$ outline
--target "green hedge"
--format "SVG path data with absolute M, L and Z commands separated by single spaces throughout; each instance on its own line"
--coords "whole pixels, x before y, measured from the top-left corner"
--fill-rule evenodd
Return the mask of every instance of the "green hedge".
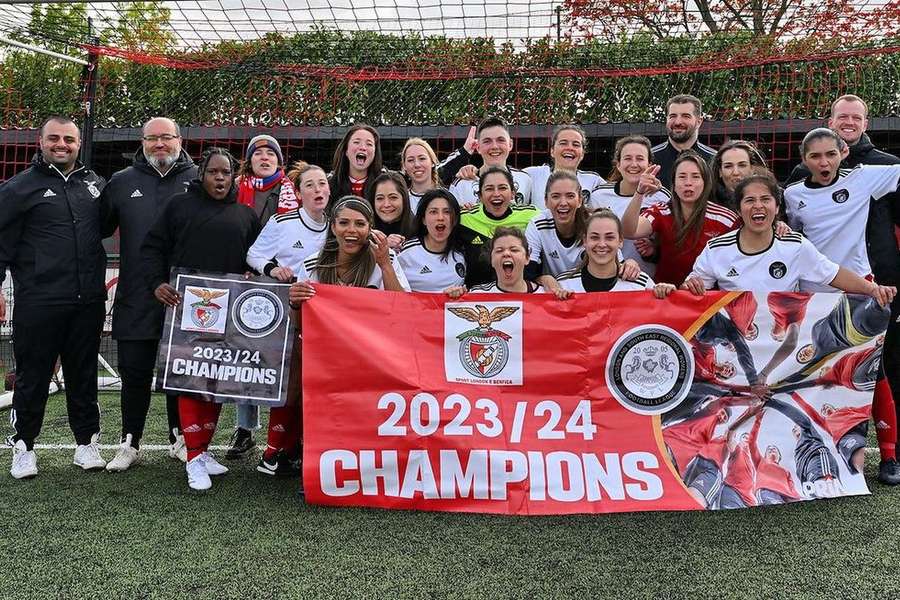
M 872 117 L 900 115 L 900 54 L 891 51 L 891 44 L 900 45 L 900 38 L 881 40 L 886 51 L 866 56 L 810 61 L 803 57 L 828 48 L 828 40 L 776 48 L 775 42 L 732 33 L 696 39 L 677 38 L 661 41 L 639 35 L 617 43 L 532 40 L 520 49 L 485 38 L 456 39 L 319 30 L 289 37 L 270 35 L 252 42 L 227 42 L 176 57 L 204 68 L 181 70 L 109 58 L 101 58 L 96 121 L 99 127 L 135 127 L 152 114 L 168 114 L 187 125 L 291 125 L 342 126 L 360 119 L 378 125 L 441 125 L 471 122 L 488 113 L 501 115 L 513 123 L 596 122 L 638 122 L 659 120 L 666 98 L 677 93 L 691 92 L 703 99 L 710 117 L 718 119 L 783 119 L 820 117 L 837 94 L 851 92 L 866 97 Z M 44 115 L 55 113 L 76 115 L 82 113 L 78 66 L 17 50 L 7 53 L 0 67 L 0 101 L 4 105 L 3 128 L 32 128 Z M 310 76 L 298 71 L 309 66 L 346 67 L 356 70 L 394 69 L 402 73 L 438 73 L 437 79 L 385 78 L 369 82 L 338 75 Z M 790 62 L 731 68 L 731 61 L 753 57 L 791 56 Z M 553 76 L 535 74 L 540 69 L 562 70 Z M 581 69 L 593 69 L 592 76 L 564 71 Z M 606 76 L 600 70 L 617 71 Z

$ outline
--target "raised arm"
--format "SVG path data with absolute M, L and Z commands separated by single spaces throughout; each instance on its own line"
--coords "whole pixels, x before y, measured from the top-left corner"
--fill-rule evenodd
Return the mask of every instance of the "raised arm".
M 657 165 L 650 165 L 641 176 L 637 189 L 622 218 L 623 231 L 626 238 L 634 239 L 647 237 L 653 233 L 652 223 L 640 214 L 644 197 L 653 194 L 663 187 L 657 176 L 661 168 Z

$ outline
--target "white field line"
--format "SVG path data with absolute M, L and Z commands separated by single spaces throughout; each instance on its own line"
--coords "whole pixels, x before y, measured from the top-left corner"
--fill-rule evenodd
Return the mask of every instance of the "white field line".
M 34 450 L 62 450 L 73 451 L 77 448 L 75 444 L 34 444 Z M 141 451 L 157 452 L 168 451 L 170 447 L 169 445 L 142 445 L 140 447 Z M 102 450 L 117 450 L 120 444 L 101 444 L 97 447 Z M 221 445 L 212 445 L 208 449 L 219 451 L 224 451 L 231 446 Z M 1 445 L 0 450 L 12 450 L 8 445 Z M 257 446 L 257 449 L 263 450 L 266 446 Z

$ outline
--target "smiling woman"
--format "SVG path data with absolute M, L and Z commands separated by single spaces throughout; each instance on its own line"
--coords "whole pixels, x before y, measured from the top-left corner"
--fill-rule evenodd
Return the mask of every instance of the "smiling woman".
M 297 282 L 291 286 L 291 302 L 295 305 L 299 302 L 307 300 L 315 294 L 311 283 L 317 282 L 355 287 L 364 287 L 394 291 L 409 291 L 409 285 L 401 268 L 396 263 L 396 256 L 388 246 L 387 236 L 373 228 L 374 213 L 370 205 L 363 199 L 350 195 L 342 198 L 335 204 L 324 246 L 322 250 L 310 256 L 297 274 Z
M 462 236 L 466 249 L 466 262 L 468 266 L 465 285 L 470 286 L 487 283 L 493 280 L 495 275 L 483 251 L 485 246 L 498 227 L 505 226 L 524 230 L 530 220 L 538 214 L 537 209 L 530 205 L 517 205 L 513 203 L 514 178 L 510 171 L 503 167 L 489 167 L 479 175 L 479 189 L 480 201 L 473 208 L 463 211 L 461 217 Z
M 555 127 L 551 136 L 550 164 L 527 167 L 523 171 L 530 176 L 532 182 L 530 203 L 541 209 L 545 207 L 545 200 L 547 184 L 550 177 L 555 171 L 567 171 L 576 175 L 586 200 L 591 190 L 605 181 L 598 173 L 579 169 L 588 147 L 588 139 L 586 133 L 580 126 L 573 124 L 566 124 Z
M 390 248 L 396 250 L 406 239 L 414 234 L 414 229 L 412 213 L 410 206 L 409 193 L 403 176 L 396 172 L 388 171 L 377 176 L 366 196 L 367 201 L 371 204 L 374 210 L 374 228 L 388 236 L 388 241 Z

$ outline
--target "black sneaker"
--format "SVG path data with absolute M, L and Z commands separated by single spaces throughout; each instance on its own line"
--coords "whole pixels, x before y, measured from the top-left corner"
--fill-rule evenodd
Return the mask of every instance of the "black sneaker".
M 900 464 L 894 459 L 888 459 L 886 460 L 882 460 L 879 467 L 878 481 L 886 485 L 896 485 L 900 484 Z
M 265 457 L 261 458 L 257 466 L 257 470 L 258 472 L 272 476 L 277 476 L 279 464 L 278 455 L 275 456 L 267 460 Z
M 299 461 L 292 461 L 282 452 L 267 460 L 264 456 L 259 462 L 257 468 L 258 472 L 273 476 L 282 477 L 290 477 L 299 475 Z
M 230 448 L 226 451 L 225 458 L 231 460 L 242 458 L 255 448 L 252 432 L 246 429 L 240 428 L 236 428 L 234 433 L 230 441 Z

